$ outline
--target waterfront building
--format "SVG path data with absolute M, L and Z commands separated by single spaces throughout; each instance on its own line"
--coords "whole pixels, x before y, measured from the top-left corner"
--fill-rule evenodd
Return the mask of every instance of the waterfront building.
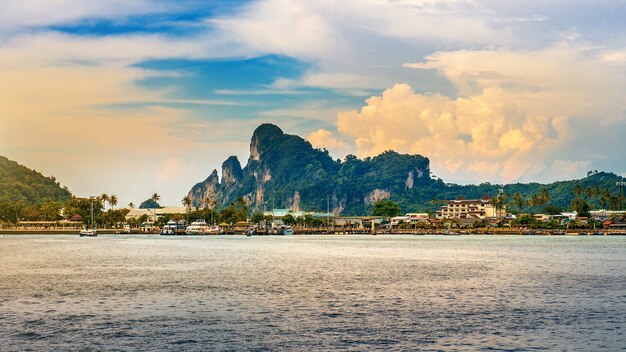
M 491 202 L 491 198 L 486 195 L 479 199 L 466 199 L 448 200 L 446 204 L 441 207 L 441 209 L 436 211 L 436 219 L 473 219 L 475 220 L 488 218 L 492 218 L 506 214 L 506 207 L 504 204 L 501 209 L 496 209 Z
M 131 209 L 126 216 L 126 220 L 134 219 L 138 219 L 145 215 L 147 216 L 150 221 L 155 222 L 162 216 L 167 214 L 169 215 L 182 214 L 186 214 L 187 208 L 183 207 L 171 206 L 166 206 L 162 208 L 138 209 L 140 208 Z

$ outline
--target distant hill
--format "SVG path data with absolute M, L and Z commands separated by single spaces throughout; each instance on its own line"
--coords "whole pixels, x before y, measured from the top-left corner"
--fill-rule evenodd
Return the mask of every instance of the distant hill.
M 61 202 L 65 202 L 73 196 L 66 187 L 61 187 L 60 183 L 53 177 L 47 177 L 36 171 L 28 168 L 0 155 L 0 202 L 8 202 L 22 200 L 27 204 L 32 204 L 41 203 L 50 200 Z
M 158 209 L 163 208 L 158 202 L 150 198 L 144 201 L 139 205 L 139 209 Z
M 506 193 L 512 195 L 519 192 L 527 199 L 545 189 L 550 193 L 550 200 L 547 204 L 566 208 L 574 197 L 574 189 L 577 184 L 584 189 L 590 187 L 603 191 L 607 189 L 614 190 L 615 181 L 621 177 L 611 173 L 596 172 L 581 180 L 563 181 L 543 185 L 538 183 L 501 185 L 486 183 L 478 185 L 465 185 L 447 184 L 443 180 L 431 178 L 428 158 L 420 155 L 410 155 L 387 151 L 375 157 L 362 159 L 349 155 L 342 161 L 332 159 L 326 150 L 313 148 L 309 142 L 297 136 L 286 134 L 277 126 L 270 124 L 262 124 L 254 131 L 250 145 L 250 156 L 244 168 L 236 157 L 231 155 L 222 165 L 222 180 L 215 169 L 205 180 L 194 185 L 189 192 L 193 206 L 203 207 L 207 205 L 221 207 L 226 206 L 241 197 L 247 200 L 253 210 L 284 208 L 326 211 L 328 201 L 331 211 L 344 215 L 364 215 L 370 213 L 372 204 L 378 200 L 388 198 L 398 203 L 404 212 L 432 211 L 441 205 L 436 201 L 459 198 L 479 198 L 485 195 L 496 196 L 501 189 Z M 587 197 L 592 206 L 600 206 L 600 196 Z M 522 210 L 539 210 L 538 206 L 525 205 Z

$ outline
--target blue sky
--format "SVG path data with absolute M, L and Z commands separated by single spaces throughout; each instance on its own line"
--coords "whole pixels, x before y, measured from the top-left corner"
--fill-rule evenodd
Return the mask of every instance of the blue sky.
M 194 183 L 203 179 L 232 154 L 246 164 L 250 134 L 259 123 L 273 122 L 288 132 L 306 137 L 315 147 L 325 147 L 338 159 L 351 152 L 363 158 L 390 149 L 429 156 L 434 173 L 450 183 L 544 181 L 582 177 L 591 168 L 626 174 L 625 140 L 626 46 L 626 1 L 522 1 L 468 0 L 323 1 L 267 0 L 260 1 L 66 0 L 6 0 L 0 6 L 0 154 L 54 176 L 80 196 L 106 192 L 118 195 L 122 203 L 140 202 L 156 191 L 164 196 L 164 203 L 176 205 Z

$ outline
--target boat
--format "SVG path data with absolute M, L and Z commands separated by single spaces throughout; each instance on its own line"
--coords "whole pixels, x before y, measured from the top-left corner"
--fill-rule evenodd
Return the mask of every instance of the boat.
M 250 226 L 247 230 L 246 228 L 245 235 L 248 237 L 258 234 L 256 232 L 257 229 L 256 226 Z
M 154 222 L 150 221 L 147 221 L 141 224 L 139 229 L 141 233 L 160 233 L 160 229 L 159 228 Z
M 97 235 L 97 231 L 95 227 L 90 229 L 88 226 L 84 226 L 86 227 L 80 231 L 79 236 L 82 237 L 96 237 Z
M 282 227 L 282 234 L 285 235 L 293 235 L 294 233 L 293 227 L 285 225 L 284 225 L 280 227 Z
M 91 229 L 86 225 L 85 224 L 85 228 L 80 231 L 79 236 L 82 237 L 96 237 L 97 235 L 97 231 L 95 225 L 94 227 L 93 212 L 93 205 L 94 197 L 90 197 L 91 199 L 91 223 L 92 227 Z
M 175 235 L 184 235 L 186 230 L 188 226 L 188 224 L 186 220 L 179 220 L 176 223 Z
M 275 227 L 270 230 L 270 234 L 275 235 L 293 235 L 294 233 L 293 228 L 290 226 L 284 225 L 280 225 Z
M 204 235 L 208 234 L 209 228 L 205 220 L 197 220 L 193 222 L 186 228 L 185 233 L 187 235 Z
M 176 235 L 177 225 L 176 221 L 172 220 L 171 220 L 167 222 L 167 223 L 161 230 L 160 235 Z
M 221 230 L 219 226 L 214 224 L 215 225 L 212 225 L 208 226 L 206 234 L 213 235 L 217 235 L 221 233 Z

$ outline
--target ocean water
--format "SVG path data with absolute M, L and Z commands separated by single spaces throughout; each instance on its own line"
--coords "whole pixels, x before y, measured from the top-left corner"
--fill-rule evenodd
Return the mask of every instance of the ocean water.
M 603 351 L 626 350 L 626 237 L 436 236 L 318 236 L 258 237 L 230 236 L 194 237 L 122 236 L 100 236 L 91 239 L 74 236 L 0 236 L 0 351 L 80 350 L 127 351 L 248 351 L 383 350 L 387 351 L 440 350 L 551 350 Z

